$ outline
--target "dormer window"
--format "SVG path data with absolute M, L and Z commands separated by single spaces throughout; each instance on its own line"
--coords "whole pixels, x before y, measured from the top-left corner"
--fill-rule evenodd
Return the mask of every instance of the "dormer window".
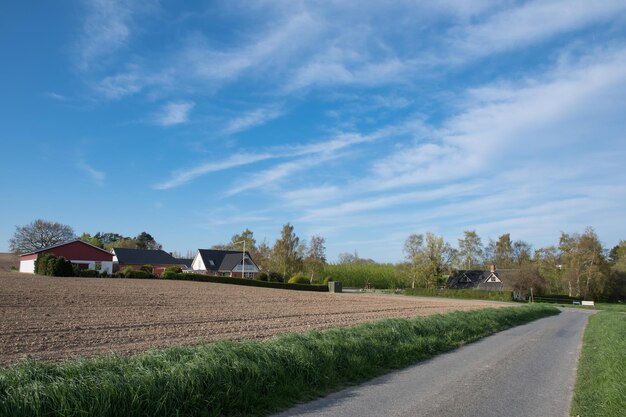
M 494 274 L 496 273 L 491 273 L 486 282 L 493 283 L 499 283 L 502 281 Z
M 471 283 L 472 281 L 467 275 L 466 273 L 463 273 L 463 275 L 460 279 L 459 282 L 462 283 Z
M 214 267 L 215 265 L 215 264 L 213 260 L 209 260 L 209 262 L 210 266 Z

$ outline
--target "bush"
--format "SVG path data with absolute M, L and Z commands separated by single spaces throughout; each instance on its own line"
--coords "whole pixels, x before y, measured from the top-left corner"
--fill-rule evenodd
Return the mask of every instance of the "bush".
M 153 278 L 152 274 L 147 272 L 144 270 L 135 270 L 131 267 L 128 266 L 123 268 L 120 272 L 121 277 L 128 278 L 142 278 L 144 279 L 149 278 Z
M 133 270 L 126 274 L 126 278 L 137 278 L 146 279 L 153 278 L 154 276 L 144 270 Z
M 323 284 L 326 285 L 330 282 L 335 280 L 332 277 L 328 276 L 323 279 Z
M 175 279 L 177 274 L 176 272 L 169 270 L 166 269 L 161 275 L 161 279 Z
M 35 261 L 35 273 L 38 274 L 43 275 L 47 275 L 47 265 L 50 260 L 56 258 L 53 254 L 49 253 L 44 253 L 43 255 L 39 256 L 38 257 Z
M 101 276 L 100 275 L 99 271 L 95 270 L 85 269 L 84 270 L 80 270 L 79 275 L 81 277 L 92 277 L 96 278 Z
M 50 271 L 49 275 L 59 277 L 68 277 L 75 276 L 73 265 L 70 261 L 63 257 L 58 257 L 53 261 L 49 261 L 47 267 L 47 271 Z
M 146 264 L 148 265 L 144 265 L 139 269 L 142 271 L 144 271 L 148 273 L 149 274 L 153 274 L 153 267 L 154 266 Z
M 283 282 L 283 278 L 281 274 L 277 272 L 273 271 L 271 271 L 268 276 L 268 281 L 271 282 Z
M 310 280 L 308 278 L 301 274 L 297 274 L 293 276 L 288 280 L 289 285 L 290 284 L 310 284 Z
M 171 272 L 175 274 L 180 273 L 182 272 L 182 268 L 177 266 L 170 266 L 166 268 L 165 267 L 164 273 L 169 272 Z
M 264 281 L 267 282 L 269 278 L 267 273 L 263 272 L 262 272 L 257 275 L 256 279 L 260 281 Z

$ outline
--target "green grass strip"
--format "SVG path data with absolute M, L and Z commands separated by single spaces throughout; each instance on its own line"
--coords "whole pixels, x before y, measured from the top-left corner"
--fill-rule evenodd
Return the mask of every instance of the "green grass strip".
M 404 290 L 404 295 L 415 296 L 438 297 L 462 299 L 474 299 L 500 301 L 510 302 L 513 301 L 513 291 L 492 291 L 484 290 L 462 289 L 438 289 L 416 288 L 414 289 L 408 289 Z
M 575 416 L 593 417 L 622 416 L 626 414 L 626 315 L 618 312 L 607 311 L 598 313 L 590 317 L 583 339 L 583 346 L 578 368 L 577 380 L 574 393 L 571 414 Z
M 279 336 L 265 341 L 219 342 L 192 347 L 180 347 L 153 351 L 129 357 L 116 355 L 54 363 L 27 360 L 0 370 L 0 416 L 232 416 L 265 415 L 351 384 L 364 381 L 393 369 L 404 367 L 499 331 L 543 317 L 558 314 L 558 310 L 550 306 L 524 306 L 463 312 L 408 319 L 390 319 L 351 327 Z

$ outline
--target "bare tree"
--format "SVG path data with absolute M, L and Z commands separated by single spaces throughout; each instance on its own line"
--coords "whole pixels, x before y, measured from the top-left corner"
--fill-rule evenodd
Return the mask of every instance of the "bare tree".
M 66 242 L 77 238 L 74 231 L 70 226 L 61 224 L 56 222 L 50 222 L 39 219 L 27 225 L 23 226 L 16 226 L 16 230 L 13 236 L 9 241 L 10 250 L 16 253 L 23 253 L 35 251 L 47 247 Z

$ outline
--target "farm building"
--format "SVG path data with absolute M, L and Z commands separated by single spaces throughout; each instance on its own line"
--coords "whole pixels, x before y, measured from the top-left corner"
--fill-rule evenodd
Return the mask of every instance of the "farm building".
M 111 274 L 113 269 L 113 255 L 102 249 L 80 240 L 76 240 L 55 245 L 32 252 L 20 255 L 20 272 L 31 273 L 35 273 L 35 261 L 41 254 L 50 253 L 56 256 L 63 257 L 69 260 L 82 269 L 92 269 Z
M 545 285 L 544 280 L 535 269 L 509 269 L 497 270 L 493 264 L 489 270 L 461 270 L 450 276 L 447 282 L 447 288 L 452 289 L 469 289 L 493 291 L 513 291 L 516 299 L 524 298 L 533 286 L 536 293 L 541 291 Z
M 193 260 L 192 265 L 193 272 L 200 273 L 233 277 L 239 277 L 254 278 L 260 271 L 258 267 L 254 262 L 247 251 L 243 255 L 242 251 L 219 250 L 205 249 L 199 249 Z
M 179 259 L 174 257 L 170 254 L 162 250 L 137 249 L 123 248 L 112 248 L 113 260 L 113 269 L 116 272 L 125 267 L 130 267 L 134 269 L 139 269 L 145 265 L 149 265 L 153 267 L 153 274 L 160 275 L 167 267 L 174 266 L 179 267 L 184 270 L 189 268 L 191 264 L 189 259 Z

